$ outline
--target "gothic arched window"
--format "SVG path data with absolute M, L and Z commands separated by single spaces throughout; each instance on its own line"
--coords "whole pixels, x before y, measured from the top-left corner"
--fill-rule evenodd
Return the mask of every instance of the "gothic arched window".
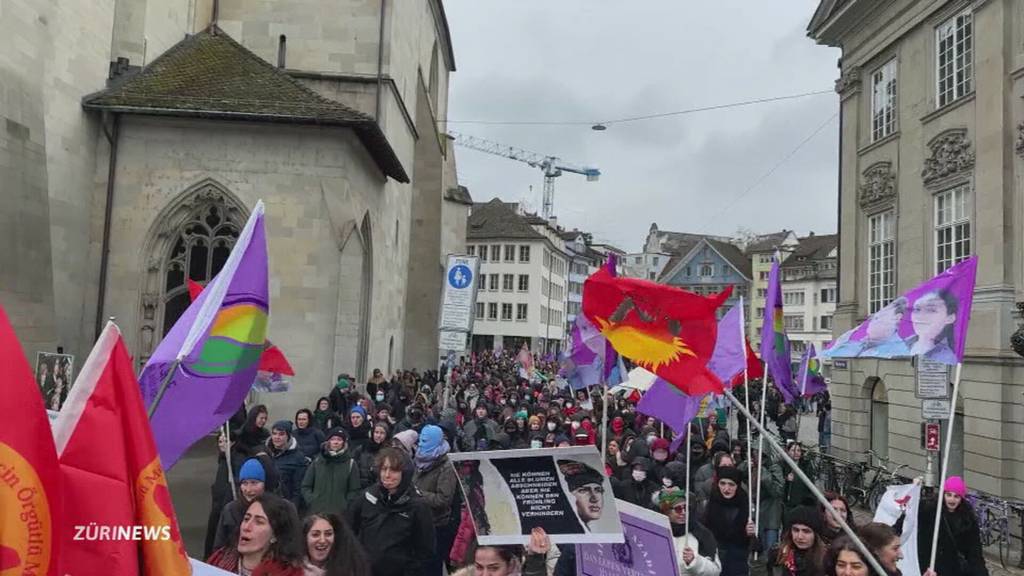
M 166 334 L 189 305 L 190 301 L 186 278 L 204 285 L 221 270 L 240 232 L 236 224 L 228 220 L 224 214 L 224 207 L 215 203 L 204 203 L 197 208 L 182 227 L 170 253 L 166 268 L 163 299 L 164 309 L 162 336 Z

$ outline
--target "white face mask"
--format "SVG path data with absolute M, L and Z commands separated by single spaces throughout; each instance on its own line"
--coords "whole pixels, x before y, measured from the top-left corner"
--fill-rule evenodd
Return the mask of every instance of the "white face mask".
M 383 401 L 385 396 L 384 395 L 383 393 L 377 393 L 375 396 L 375 398 L 377 402 L 381 402 Z
M 632 470 L 632 477 L 635 481 L 640 482 L 644 481 L 647 476 L 647 472 L 643 470 Z
M 538 439 L 534 439 L 536 440 L 532 440 L 530 444 L 531 448 L 535 449 L 542 448 L 542 441 Z
M 554 422 L 548 422 L 547 425 L 547 429 L 550 431 L 554 431 L 556 428 L 556 423 Z
M 664 477 L 662 481 L 664 486 L 664 487 L 668 488 L 673 486 L 673 481 L 668 477 Z

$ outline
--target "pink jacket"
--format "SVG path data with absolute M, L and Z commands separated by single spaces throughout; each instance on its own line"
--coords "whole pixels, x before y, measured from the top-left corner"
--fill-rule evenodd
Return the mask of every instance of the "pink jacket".
M 472 519 L 470 515 L 468 506 L 463 506 L 460 522 L 449 556 L 449 561 L 456 566 L 462 566 L 466 564 L 466 556 L 469 550 L 470 545 L 475 538 L 475 532 Z

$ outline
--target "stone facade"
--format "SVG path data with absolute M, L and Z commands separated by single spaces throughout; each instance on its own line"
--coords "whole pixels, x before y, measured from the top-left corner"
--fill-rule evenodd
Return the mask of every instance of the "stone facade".
M 443 255 L 464 250 L 467 202 L 446 200 L 445 191 L 457 187 L 452 148 L 435 119 L 447 117 L 448 76 L 456 68 L 441 0 L 354 0 L 311 8 L 308 3 L 260 3 L 243 0 L 220 0 L 218 26 L 245 48 L 318 93 L 370 116 L 384 137 L 373 151 L 363 129 L 242 120 L 232 121 L 82 110 L 84 96 L 104 90 L 109 71 L 131 74 L 213 22 L 213 1 L 113 0 L 78 8 L 25 0 L 5 3 L 0 25 L 0 219 L 15 250 L 0 271 L 0 301 L 11 316 L 28 357 L 59 346 L 82 361 L 89 352 L 100 320 L 115 316 L 134 356 L 141 364 L 162 337 L 169 301 L 182 295 L 163 286 L 178 228 L 203 207 L 216 206 L 227 226 L 243 222 L 258 198 L 266 201 L 271 273 L 271 339 L 285 351 L 296 371 L 292 393 L 261 397 L 279 415 L 313 403 L 342 371 L 363 378 L 372 368 L 431 367 L 437 358 L 436 317 Z M 105 295 L 99 299 L 105 223 L 110 233 Z M 399 171 L 384 171 L 376 155 L 382 148 L 393 154 Z M 432 332 L 430 343 L 423 347 L 416 335 Z M 413 309 L 434 311 L 434 317 L 406 313 Z M 410 181 L 384 176 L 404 171 Z
M 898 0 L 881 6 L 864 0 L 842 3 L 823 0 L 807 30 L 818 42 L 843 49 L 837 89 L 841 101 L 839 299 L 835 322 L 836 335 L 852 327 L 869 315 L 875 293 L 890 299 L 936 274 L 940 264 L 938 199 L 954 191 L 966 199 L 955 216 L 970 245 L 957 244 L 979 258 L 977 283 L 951 446 L 950 468 L 953 473 L 963 470 L 968 486 L 1006 497 L 1024 498 L 1024 364 L 1009 348 L 1009 336 L 1018 328 L 1013 303 L 1024 299 L 1024 160 L 1014 149 L 1024 110 L 1024 4 L 1015 0 L 949 1 Z M 910 361 L 851 361 L 833 371 L 833 445 L 841 455 L 855 456 L 869 448 L 907 464 L 917 473 L 925 468 L 925 455 L 920 445 L 921 403 L 915 396 L 915 367 Z M 948 88 L 940 82 L 938 53 L 954 49 L 940 37 L 955 28 L 961 39 L 969 25 L 969 82 Z M 872 247 L 893 247 L 895 281 L 891 294 L 871 290 Z M 892 218 L 891 233 L 869 234 L 881 215 Z

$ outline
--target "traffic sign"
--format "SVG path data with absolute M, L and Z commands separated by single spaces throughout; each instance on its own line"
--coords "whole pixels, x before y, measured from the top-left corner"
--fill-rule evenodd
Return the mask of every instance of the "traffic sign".
M 923 357 L 917 357 L 916 362 L 917 397 L 923 399 L 944 399 L 949 397 L 950 368 L 947 364 L 933 361 Z
M 946 399 L 923 399 L 921 407 L 922 413 L 923 420 L 948 420 L 951 406 L 950 400 Z
M 940 424 L 935 422 L 929 422 L 925 424 L 924 435 L 925 436 L 924 441 L 926 451 L 933 452 L 940 452 Z

